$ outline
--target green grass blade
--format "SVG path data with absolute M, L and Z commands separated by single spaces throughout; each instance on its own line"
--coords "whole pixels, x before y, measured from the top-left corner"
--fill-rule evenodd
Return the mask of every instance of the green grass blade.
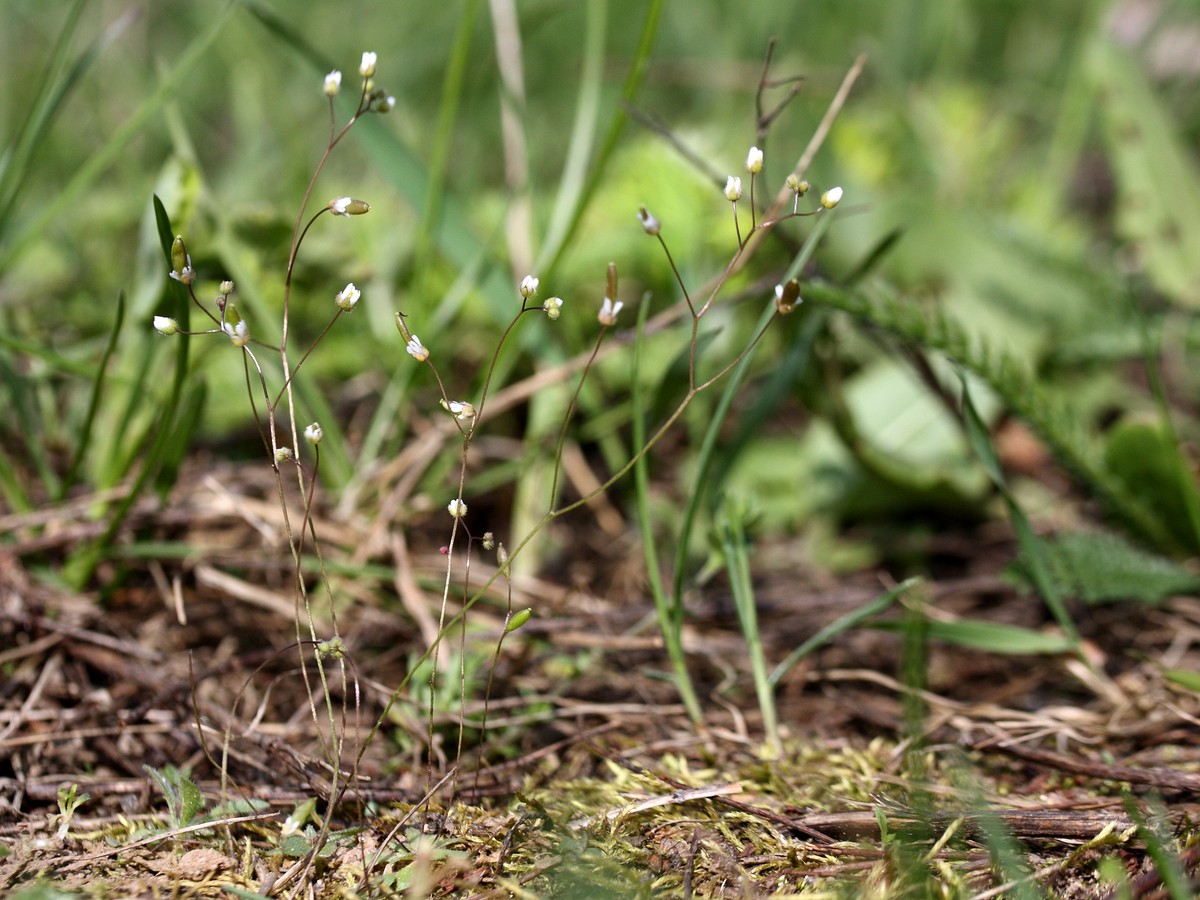
M 556 260 L 575 222 L 583 212 L 588 161 L 595 136 L 600 108 L 608 4 L 603 0 L 592 0 L 585 5 L 586 28 L 583 40 L 578 98 L 575 105 L 575 116 L 567 148 L 566 158 L 555 204 L 539 255 L 537 269 L 541 270 L 547 261 Z
M 699 723 L 702 718 L 702 709 L 691 680 L 682 646 L 682 605 L 678 597 L 669 597 L 662 582 L 650 510 L 649 491 L 648 456 L 644 454 L 635 461 L 633 472 L 636 503 L 649 581 L 660 631 L 675 673 L 677 688 L 692 720 Z M 648 438 L 646 426 L 647 403 L 639 375 L 643 350 L 644 328 L 650 304 L 641 302 L 638 313 L 637 336 L 631 366 L 631 440 L 635 453 L 646 444 Z
M 455 130 L 462 98 L 465 74 L 471 61 L 471 43 L 479 11 L 479 0 L 466 0 L 465 7 L 458 16 L 456 32 L 443 75 L 441 98 L 437 122 L 435 126 L 427 172 L 428 183 L 419 227 L 414 246 L 414 259 L 421 260 L 427 258 L 440 219 Z
M 828 317 L 827 311 L 819 308 L 806 313 L 795 338 L 791 339 L 787 352 L 766 381 L 756 387 L 751 406 L 737 421 L 737 427 L 719 455 L 708 479 L 709 496 L 714 496 L 724 483 L 737 460 L 744 450 L 762 435 L 764 427 L 775 417 L 809 363 L 817 336 L 822 332 Z M 781 323 L 782 328 L 788 327 L 786 323 Z
M 1058 583 L 1053 577 L 1042 542 L 1035 533 L 1030 522 L 1008 486 L 996 455 L 988 430 L 981 417 L 972 398 L 967 374 L 961 366 L 955 365 L 962 388 L 962 409 L 965 432 L 970 445 L 1005 501 L 1022 556 L 1028 566 L 1033 581 L 1055 619 L 1066 636 L 1078 647 L 1078 631 L 1066 607 L 1065 599 Z
M 220 34 L 238 4 L 231 1 L 218 13 L 213 16 L 213 23 L 207 31 L 200 34 L 181 56 L 153 94 L 147 97 L 110 139 L 96 150 L 53 198 L 39 208 L 39 213 L 28 226 L 0 251 L 0 276 L 8 270 L 29 244 L 41 236 L 51 223 L 70 217 L 70 210 L 80 203 L 83 195 L 126 150 L 148 122 L 174 94 L 196 64 L 203 60 L 210 47 Z
M 46 424 L 38 412 L 37 395 L 40 388 L 38 380 L 18 372 L 5 357 L 0 356 L 0 384 L 6 386 L 9 399 L 9 421 L 16 421 L 25 449 L 26 461 L 34 467 L 43 490 L 48 497 L 59 496 L 60 482 L 49 461 L 50 455 L 45 448 Z
M 755 355 L 756 347 L 746 353 L 729 375 L 716 407 L 712 412 L 697 458 L 693 484 L 697 486 L 690 492 L 681 520 L 680 530 L 677 541 L 673 589 L 674 602 L 681 605 L 687 569 L 687 558 L 695 525 L 702 500 L 712 496 L 707 485 L 709 470 L 713 463 L 718 438 Z M 773 305 L 768 305 L 756 323 L 753 333 L 758 334 L 768 323 L 775 312 Z
M 747 646 L 756 695 L 763 721 L 768 751 L 774 756 L 782 751 L 772 683 L 768 675 L 750 570 L 750 550 L 746 528 L 748 513 L 745 504 L 735 498 L 727 496 L 716 527 L 722 549 L 741 630 Z
M 924 627 L 928 639 L 997 654 L 1024 655 L 1052 655 L 1070 653 L 1075 649 L 1077 643 L 1074 639 L 1007 624 L 976 620 L 942 621 L 931 618 Z M 904 623 L 882 622 L 870 626 L 880 631 L 900 631 L 906 627 Z
M 771 673 L 770 682 L 772 686 L 777 686 L 787 672 L 795 665 L 813 652 L 839 636 L 887 610 L 909 590 L 921 582 L 921 578 L 913 577 L 902 582 L 892 589 L 864 606 L 845 614 L 823 628 L 789 654 Z
M 119 531 L 126 517 L 150 480 L 157 472 L 163 460 L 165 448 L 170 445 L 188 373 L 189 335 L 180 333 L 175 335 L 175 365 L 171 385 L 161 406 L 161 415 L 156 419 L 157 429 L 150 447 L 141 458 L 141 467 L 127 493 L 108 513 L 108 525 L 96 539 L 80 548 L 65 562 L 63 569 L 64 580 L 77 589 L 82 589 L 91 578 L 97 566 Z M 174 238 L 167 213 L 158 198 L 153 197 L 158 230 L 167 269 L 171 268 L 171 246 Z M 170 279 L 167 286 L 174 316 L 185 331 L 188 318 L 188 295 L 183 285 Z
M 84 0 L 75 0 L 59 32 L 54 47 L 47 56 L 48 60 L 37 95 L 31 103 L 28 116 L 16 133 L 16 140 L 0 159 L 0 236 L 6 230 L 11 219 L 13 209 L 26 182 L 26 176 L 31 162 L 36 156 L 54 119 L 61 110 L 67 97 L 97 54 L 97 44 L 83 53 L 73 66 L 68 66 L 67 60 L 70 42 L 75 33 L 84 5 Z M 61 81 L 58 75 L 65 70 L 69 72 Z
M 118 293 L 116 314 L 109 338 L 92 378 L 92 389 L 84 419 L 75 448 L 73 457 L 63 481 L 59 496 L 60 500 L 76 484 L 84 456 L 92 448 L 92 432 L 107 378 L 108 365 L 116 348 L 123 325 L 126 308 L 126 299 L 124 290 Z
M 621 91 L 621 103 L 614 113 L 600 150 L 592 167 L 591 173 L 577 200 L 574 213 L 559 242 L 558 250 L 544 270 L 549 275 L 556 270 L 582 220 L 584 212 L 598 188 L 629 117 L 625 108 L 633 103 L 648 68 L 664 5 L 664 0 L 650 0 L 647 6 L 637 47 Z
M 1172 900 L 1187 900 L 1196 896 L 1189 885 L 1189 879 L 1180 862 L 1177 851 L 1173 848 L 1167 816 L 1159 800 L 1153 804 L 1150 817 L 1145 816 L 1131 795 L 1127 794 L 1123 798 L 1126 811 L 1135 824 L 1162 882 Z

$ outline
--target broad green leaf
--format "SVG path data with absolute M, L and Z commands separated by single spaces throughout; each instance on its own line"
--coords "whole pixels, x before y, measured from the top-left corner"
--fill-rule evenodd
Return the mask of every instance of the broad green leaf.
M 1051 573 L 1064 593 L 1092 604 L 1117 601 L 1136 601 L 1146 603 L 1157 603 L 1172 595 L 1200 591 L 1200 575 L 1164 558 L 1140 549 L 1119 536 L 1105 533 L 1085 533 L 1079 532 L 1041 541 Z
M 1122 236 L 1134 245 L 1147 273 L 1157 287 L 1188 307 L 1200 308 L 1200 173 L 1195 166 L 1193 150 L 1184 143 L 1171 114 L 1151 87 L 1143 71 L 1130 56 L 1106 38 L 1095 41 L 1089 55 L 1090 70 L 1098 95 L 1102 126 L 1114 172 L 1118 196 L 1117 224 Z
M 1182 548 L 1196 549 L 1196 539 L 1188 504 L 1200 504 L 1195 481 L 1181 481 L 1177 456 L 1179 451 L 1166 428 L 1156 420 L 1130 418 L 1119 422 L 1106 435 L 1105 460 L 1109 469 L 1124 482 L 1130 493 L 1139 498 L 1144 506 L 1153 511 L 1176 544 Z

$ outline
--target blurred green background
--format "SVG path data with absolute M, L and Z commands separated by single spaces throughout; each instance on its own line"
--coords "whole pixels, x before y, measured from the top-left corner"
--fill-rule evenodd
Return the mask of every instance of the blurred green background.
M 735 11 L 717 0 L 401 3 L 9 3 L 0 6 L 0 125 L 6 147 L 0 189 L 0 349 L 10 414 L 0 426 L 6 504 L 32 507 L 65 492 L 62 470 L 79 458 L 74 484 L 108 488 L 131 472 L 153 429 L 175 348 L 148 324 L 165 306 L 165 272 L 150 203 L 157 193 L 192 252 L 206 298 L 226 276 L 238 282 L 239 307 L 265 341 L 277 330 L 286 250 L 299 200 L 329 129 L 321 78 L 332 67 L 347 73 L 338 118 L 350 112 L 361 51 L 379 53 L 378 84 L 397 98 L 395 110 L 362 123 L 339 149 L 314 191 L 316 204 L 345 193 L 371 202 L 369 217 L 323 221 L 307 239 L 296 278 L 294 333 L 312 338 L 326 322 L 330 298 L 349 280 L 365 297 L 307 365 L 302 419 L 320 417 L 332 435 L 328 475 L 336 481 L 403 448 L 411 414 L 430 415 L 431 387 L 406 358 L 391 319 L 398 308 L 433 352 L 453 357 L 451 394 L 470 396 L 527 267 L 567 303 L 560 327 L 532 322 L 500 374 L 510 379 L 584 350 L 592 341 L 607 261 L 619 263 L 623 298 L 665 305 L 678 295 L 669 267 L 633 217 L 641 203 L 657 214 L 685 281 L 695 288 L 721 271 L 736 247 L 720 186 L 756 141 L 754 95 L 770 37 L 778 38 L 773 76 L 803 75 L 803 89 L 766 138 L 765 184 L 772 193 L 792 168 L 856 55 L 867 53 L 866 69 L 806 177 L 819 189 L 841 184 L 847 196 L 811 274 L 838 280 L 894 238 L 869 278 L 922 304 L 936 304 L 993 347 L 1010 351 L 1096 424 L 1155 409 L 1153 398 L 1120 365 L 1143 354 L 1142 324 L 1164 340 L 1163 367 L 1175 397 L 1195 397 L 1193 310 L 1200 301 L 1200 188 L 1195 163 L 1200 13 L 1193 4 L 1142 2 L 760 2 Z M 968 497 L 985 484 L 953 420 L 898 359 L 860 331 L 834 328 L 850 404 L 873 443 L 902 461 L 953 478 Z M 845 474 L 816 481 L 847 462 L 830 431 L 809 426 L 798 402 L 740 462 L 748 485 L 765 470 L 790 499 L 766 518 L 782 528 L 847 497 Z M 240 370 L 223 340 L 192 340 L 187 408 L 200 436 L 254 443 Z M 513 99 L 529 156 L 526 185 L 506 176 L 495 16 L 518 22 L 524 99 Z M 583 437 L 602 442 L 628 418 L 617 403 L 628 367 L 610 364 L 584 398 Z M 644 63 L 631 106 L 660 121 L 710 169 L 700 171 L 658 135 L 625 117 L 622 88 Z M 778 277 L 790 255 L 771 244 L 729 291 Z M 98 405 L 91 394 L 122 291 L 128 302 Z M 766 342 L 757 362 L 762 379 L 795 339 L 797 325 L 786 324 Z M 730 347 L 747 336 L 761 303 L 720 320 Z M 529 228 L 514 232 L 509 215 L 528 201 Z M 674 346 L 646 376 L 660 379 L 680 340 Z M 1191 439 L 1191 400 L 1179 425 Z M 96 417 L 81 452 L 89 408 Z

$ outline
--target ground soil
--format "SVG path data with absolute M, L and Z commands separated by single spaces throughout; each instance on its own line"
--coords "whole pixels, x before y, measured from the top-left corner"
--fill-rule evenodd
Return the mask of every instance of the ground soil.
M 684 645 L 705 706 L 705 722 L 691 722 L 670 682 L 639 555 L 611 507 L 583 513 L 550 535 L 551 552 L 539 571 L 493 591 L 471 611 L 469 642 L 445 644 L 432 718 L 426 686 L 394 696 L 435 630 L 445 561 L 419 512 L 401 524 L 323 509 L 317 516 L 332 591 L 326 596 L 310 572 L 318 639 L 342 636 L 325 654 L 334 714 L 323 711 L 306 623 L 297 628 L 291 566 L 269 485 L 239 469 L 189 467 L 167 503 L 144 500 L 86 593 L 62 588 L 53 575 L 97 530 L 91 499 L 3 522 L 12 539 L 0 552 L 0 844 L 0 892 L 45 883 L 106 896 L 214 896 L 229 886 L 245 891 L 486 896 L 788 895 L 922 896 L 936 884 L 949 895 L 986 896 L 1025 865 L 1038 896 L 1116 896 L 1113 879 L 1125 872 L 1129 897 L 1163 890 L 1162 846 L 1182 870 L 1192 866 L 1200 766 L 1200 701 L 1165 673 L 1200 670 L 1200 598 L 1071 608 L 1085 640 L 1082 655 L 1015 656 L 906 641 L 905 631 L 859 628 L 840 635 L 787 673 L 777 694 L 784 747 L 768 753 L 730 592 L 717 577 L 690 592 Z M 1014 547 L 1004 525 L 978 523 L 924 532 L 917 543 L 928 577 L 914 595 L 940 618 L 971 617 L 1053 631 L 1045 605 L 1010 574 Z M 818 566 L 803 542 L 776 540 L 756 549 L 756 593 L 768 660 L 776 661 L 842 615 L 870 602 L 911 572 L 887 557 L 857 574 L 836 576 Z M 145 767 L 190 771 L 211 816 L 186 832 Z M 72 784 L 89 797 L 60 834 L 59 789 Z M 536 614 L 496 650 L 508 606 Z M 285 818 L 311 797 L 317 814 L 285 841 Z M 476 550 L 470 578 L 482 585 L 495 565 Z M 331 731 L 341 738 L 342 776 L 330 766 Z M 459 682 L 465 657 L 471 685 L 461 700 Z M 486 695 L 487 741 L 479 740 Z

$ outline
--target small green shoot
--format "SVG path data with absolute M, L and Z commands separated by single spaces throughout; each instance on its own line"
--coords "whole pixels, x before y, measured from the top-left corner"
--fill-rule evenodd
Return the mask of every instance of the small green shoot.
M 53 818 L 59 823 L 55 836 L 57 840 L 61 841 L 66 839 L 74 815 L 81 806 L 91 798 L 87 793 L 78 794 L 78 784 L 73 784 L 60 786 L 57 795 L 59 813 Z
M 205 800 L 201 792 L 187 774 L 169 764 L 160 770 L 144 764 L 143 768 L 155 783 L 167 802 L 169 821 L 172 828 L 177 829 L 185 827 L 193 823 L 205 809 Z

